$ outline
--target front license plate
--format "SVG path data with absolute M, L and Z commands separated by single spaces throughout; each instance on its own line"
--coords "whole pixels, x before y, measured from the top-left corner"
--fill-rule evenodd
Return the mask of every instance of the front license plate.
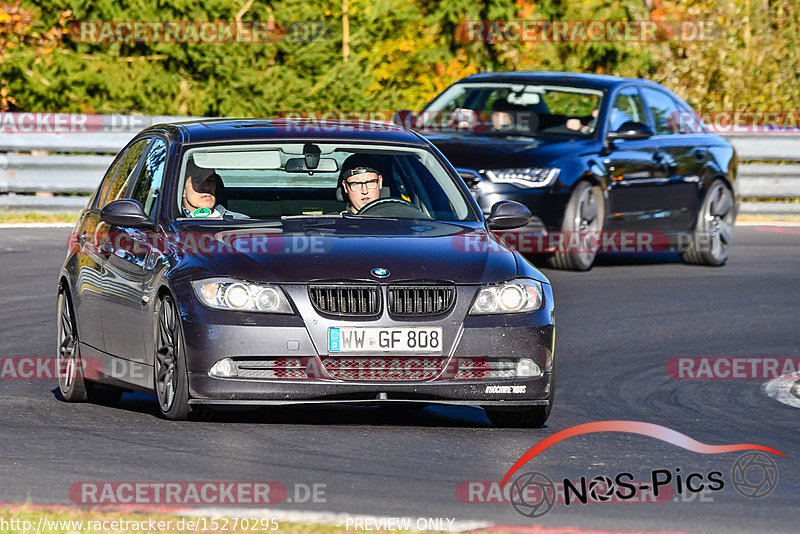
M 366 352 L 395 353 L 413 353 L 442 354 L 442 327 L 396 327 L 392 328 L 374 327 L 331 327 L 328 331 L 329 353 L 362 353 Z

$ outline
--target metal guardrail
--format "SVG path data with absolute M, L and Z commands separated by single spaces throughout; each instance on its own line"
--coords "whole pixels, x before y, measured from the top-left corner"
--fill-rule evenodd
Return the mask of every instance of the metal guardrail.
M 116 154 L 138 131 L 151 124 L 193 119 L 189 117 L 138 117 L 134 120 L 120 121 L 118 116 L 98 116 L 96 122 L 107 126 L 125 123 L 113 131 L 62 133 L 0 133 L 0 206 L 41 209 L 80 209 L 87 199 L 63 197 L 33 197 L 14 193 L 55 193 L 88 194 L 93 192 Z M 738 180 L 740 195 L 753 199 L 800 199 L 800 134 L 790 133 L 725 134 L 736 148 L 740 161 Z M 773 203 L 759 202 L 758 212 L 772 209 L 779 213 L 791 212 L 800 213 L 800 203 Z M 795 164 L 764 163 L 773 161 L 799 162 Z

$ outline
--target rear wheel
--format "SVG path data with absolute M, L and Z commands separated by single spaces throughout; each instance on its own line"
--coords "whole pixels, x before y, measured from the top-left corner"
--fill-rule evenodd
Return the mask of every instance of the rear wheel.
M 584 181 L 577 184 L 572 193 L 565 212 L 562 227 L 564 250 L 555 252 L 547 261 L 552 268 L 583 271 L 590 269 L 596 256 L 596 250 L 588 250 L 586 245 L 595 240 L 580 238 L 577 250 L 571 250 L 569 244 L 575 233 L 595 233 L 599 234 L 602 230 L 605 211 L 602 190 L 598 187 Z
M 158 317 L 156 331 L 154 367 L 154 386 L 161 414 L 167 419 L 178 420 L 183 420 L 188 417 L 190 410 L 188 403 L 188 379 L 181 322 L 175 301 L 167 294 L 159 302 L 156 311 Z
M 692 238 L 692 242 L 688 250 L 682 253 L 682 258 L 686 263 L 715 266 L 722 266 L 727 260 L 729 249 L 732 242 L 733 227 L 735 220 L 735 206 L 733 193 L 722 180 L 717 179 L 712 183 L 706 195 L 700 210 Z
M 110 406 L 116 405 L 121 399 L 123 391 L 119 389 L 98 384 L 85 378 L 85 366 L 80 354 L 80 346 L 74 313 L 69 296 L 66 291 L 60 291 L 58 299 L 58 348 L 56 365 L 60 393 L 63 399 L 68 402 L 90 402 Z
M 88 395 L 83 376 L 83 367 L 75 318 L 67 291 L 61 291 L 58 296 L 58 344 L 56 362 L 59 390 L 63 399 L 68 402 L 84 402 L 88 400 Z

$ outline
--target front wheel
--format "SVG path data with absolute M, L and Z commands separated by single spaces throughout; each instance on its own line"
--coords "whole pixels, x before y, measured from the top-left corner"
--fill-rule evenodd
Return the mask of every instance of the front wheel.
M 188 402 L 188 379 L 181 321 L 175 301 L 168 294 L 160 300 L 156 309 L 157 319 L 154 366 L 154 386 L 161 414 L 167 419 L 176 420 L 183 420 L 188 417 L 190 410 Z
M 682 253 L 682 259 L 687 263 L 714 266 L 721 266 L 727 261 L 729 249 L 732 242 L 732 238 L 735 216 L 734 195 L 723 181 L 718 179 L 712 183 L 705 197 L 699 213 L 689 249 Z
M 552 268 L 582 271 L 590 269 L 596 256 L 596 250 L 590 249 L 589 245 L 593 240 L 584 237 L 593 234 L 599 235 L 602 231 L 605 212 L 604 199 L 601 188 L 584 181 L 576 185 L 571 195 L 565 211 L 562 227 L 562 243 L 580 243 L 576 250 L 572 250 L 570 246 L 565 246 L 565 250 L 555 252 L 547 261 Z M 579 238 L 574 240 L 576 232 Z

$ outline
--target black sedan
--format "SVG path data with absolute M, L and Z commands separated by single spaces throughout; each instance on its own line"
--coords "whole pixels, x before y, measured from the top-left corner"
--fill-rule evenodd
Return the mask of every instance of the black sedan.
M 536 218 L 526 231 L 536 234 L 559 233 L 558 238 L 543 241 L 554 246 L 525 252 L 549 252 L 552 267 L 585 270 L 591 267 L 597 251 L 604 252 L 602 245 L 569 250 L 562 246 L 574 232 L 647 232 L 667 241 L 688 263 L 723 265 L 727 259 L 737 207 L 735 183 L 737 160 L 731 144 L 721 137 L 710 133 L 686 102 L 659 84 L 644 80 L 601 75 L 530 72 L 475 74 L 452 85 L 430 102 L 418 116 L 403 111 L 397 116 L 431 140 L 460 172 L 486 214 L 498 199 L 514 200 L 528 206 Z
M 528 225 L 531 215 L 525 207 L 510 201 L 498 202 L 486 219 L 455 170 L 432 144 L 414 132 L 388 125 L 334 124 L 329 128 L 300 121 L 222 120 L 158 125 L 141 132 L 119 154 L 76 224 L 58 283 L 60 392 L 65 400 L 115 403 L 126 390 L 155 392 L 162 415 L 180 420 L 222 407 L 296 403 L 457 404 L 483 407 L 496 425 L 541 426 L 552 408 L 555 381 L 553 292 L 547 279 L 518 253 L 507 248 L 490 230 Z

